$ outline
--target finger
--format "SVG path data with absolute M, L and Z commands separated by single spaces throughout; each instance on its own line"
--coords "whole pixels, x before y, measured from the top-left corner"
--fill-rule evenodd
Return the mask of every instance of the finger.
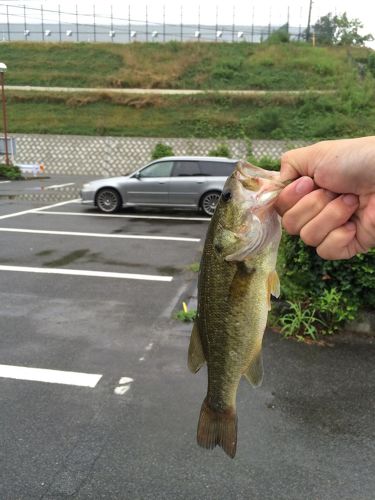
M 328 234 L 346 223 L 357 209 L 359 205 L 359 201 L 357 196 L 350 194 L 344 195 L 338 197 L 326 205 L 326 207 L 315 217 L 302 227 L 300 234 L 301 239 L 308 245 L 316 247 L 321 244 Z
M 308 175 L 313 178 L 313 172 L 310 172 L 315 150 L 315 144 L 310 146 L 304 147 L 288 151 L 281 156 L 281 165 L 280 172 L 282 181 Z
M 319 256 L 326 260 L 347 259 L 351 258 L 360 251 L 356 239 L 356 226 L 354 222 L 349 221 L 341 227 L 334 230 L 330 233 L 326 237 L 316 250 Z
M 304 196 L 309 193 L 313 191 L 315 187 L 313 180 L 309 177 L 301 177 L 287 186 L 283 189 L 278 197 L 276 202 L 275 207 L 279 214 L 282 215 L 300 200 Z
M 286 211 L 282 219 L 282 223 L 287 232 L 291 234 L 299 234 L 302 228 L 319 214 L 337 195 L 334 193 L 321 189 L 317 189 L 306 195 L 301 199 L 290 209 Z

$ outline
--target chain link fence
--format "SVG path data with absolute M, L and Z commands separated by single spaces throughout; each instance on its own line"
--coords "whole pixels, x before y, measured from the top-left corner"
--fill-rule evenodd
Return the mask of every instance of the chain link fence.
M 143 19 L 134 19 L 130 5 L 126 17 L 117 17 L 109 5 L 107 14 L 99 14 L 94 5 L 91 13 L 83 13 L 76 8 L 75 12 L 60 9 L 56 10 L 31 6 L 0 3 L 0 35 L 3 41 L 24 41 L 85 42 L 108 42 L 127 43 L 135 41 L 149 42 L 188 41 L 204 41 L 233 42 L 246 41 L 256 43 L 266 40 L 273 32 L 281 27 L 294 40 L 303 40 L 306 35 L 306 28 L 302 23 L 302 8 L 299 15 L 301 22 L 298 26 L 291 26 L 289 22 L 290 13 L 288 9 L 278 23 L 271 22 L 271 9 L 269 23 L 265 25 L 256 24 L 254 20 L 255 8 L 249 9 L 248 18 L 250 22 L 245 23 L 242 16 L 237 15 L 234 6 L 231 20 L 226 19 L 224 23 L 219 19 L 218 10 L 213 11 L 212 24 L 204 24 L 200 22 L 200 7 L 197 13 L 197 24 L 186 23 L 184 19 L 185 14 L 181 6 L 179 22 L 172 23 L 167 21 L 167 13 L 165 7 L 161 7 L 161 20 L 157 22 L 150 17 L 146 6 Z M 240 16 L 242 22 L 237 22 Z

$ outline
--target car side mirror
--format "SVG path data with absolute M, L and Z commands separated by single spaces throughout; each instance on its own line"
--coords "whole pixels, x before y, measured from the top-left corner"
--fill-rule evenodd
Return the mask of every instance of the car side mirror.
M 138 173 L 135 173 L 133 177 L 137 179 L 138 181 L 141 177 L 141 176 L 140 172 L 136 172 Z

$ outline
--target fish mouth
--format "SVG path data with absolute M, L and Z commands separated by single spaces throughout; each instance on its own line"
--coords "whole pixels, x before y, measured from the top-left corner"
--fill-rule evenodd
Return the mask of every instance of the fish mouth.
M 275 200 L 285 186 L 291 182 L 289 181 L 284 182 L 280 180 L 280 172 L 268 171 L 241 160 L 237 165 L 235 172 L 235 177 L 245 190 L 244 194 L 244 198 L 248 198 L 245 193 L 250 191 L 254 195 L 254 205 L 258 208 L 266 208 Z

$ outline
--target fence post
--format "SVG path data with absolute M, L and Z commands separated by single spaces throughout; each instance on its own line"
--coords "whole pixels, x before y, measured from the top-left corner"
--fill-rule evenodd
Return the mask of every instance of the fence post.
M 58 6 L 58 16 L 59 32 L 59 41 L 61 44 L 62 39 L 61 22 L 61 18 L 60 3 Z
M 24 4 L 23 8 L 24 12 L 24 37 L 26 42 L 28 39 L 27 35 L 26 34 L 27 30 L 26 13 L 26 7 Z
M 163 41 L 165 44 L 165 34 L 166 36 L 165 29 L 165 5 L 163 5 Z
M 110 7 L 111 13 L 110 17 L 111 23 L 110 30 L 112 35 L 113 29 L 113 6 L 111 5 Z M 112 44 L 114 40 L 112 39 L 115 37 L 111 36 L 110 36 Z
M 43 42 L 45 38 L 44 37 L 44 22 L 43 9 L 43 5 L 41 5 L 41 24 L 42 36 L 42 40 Z
M 76 3 L 76 40 L 78 43 L 79 39 L 79 32 L 78 15 L 78 7 Z
M 252 18 L 251 35 L 251 43 L 253 43 L 254 35 L 254 22 L 255 8 L 253 4 L 252 9 Z
M 145 25 L 146 29 L 146 42 L 148 42 L 148 7 L 146 4 L 146 21 Z
M 181 5 L 181 16 L 180 33 L 180 40 L 182 43 L 183 39 L 183 8 Z
M 96 20 L 95 3 L 93 6 L 93 28 L 94 42 L 96 42 Z
M 217 34 L 218 32 L 218 6 L 216 6 L 216 16 L 215 33 L 215 42 L 219 41 L 218 40 Z
M 235 24 L 235 8 L 233 5 L 233 16 L 232 31 L 232 42 L 234 42 L 234 38 Z
M 10 41 L 10 30 L 9 17 L 8 6 L 7 4 L 6 9 L 7 23 L 7 27 L 8 41 Z

